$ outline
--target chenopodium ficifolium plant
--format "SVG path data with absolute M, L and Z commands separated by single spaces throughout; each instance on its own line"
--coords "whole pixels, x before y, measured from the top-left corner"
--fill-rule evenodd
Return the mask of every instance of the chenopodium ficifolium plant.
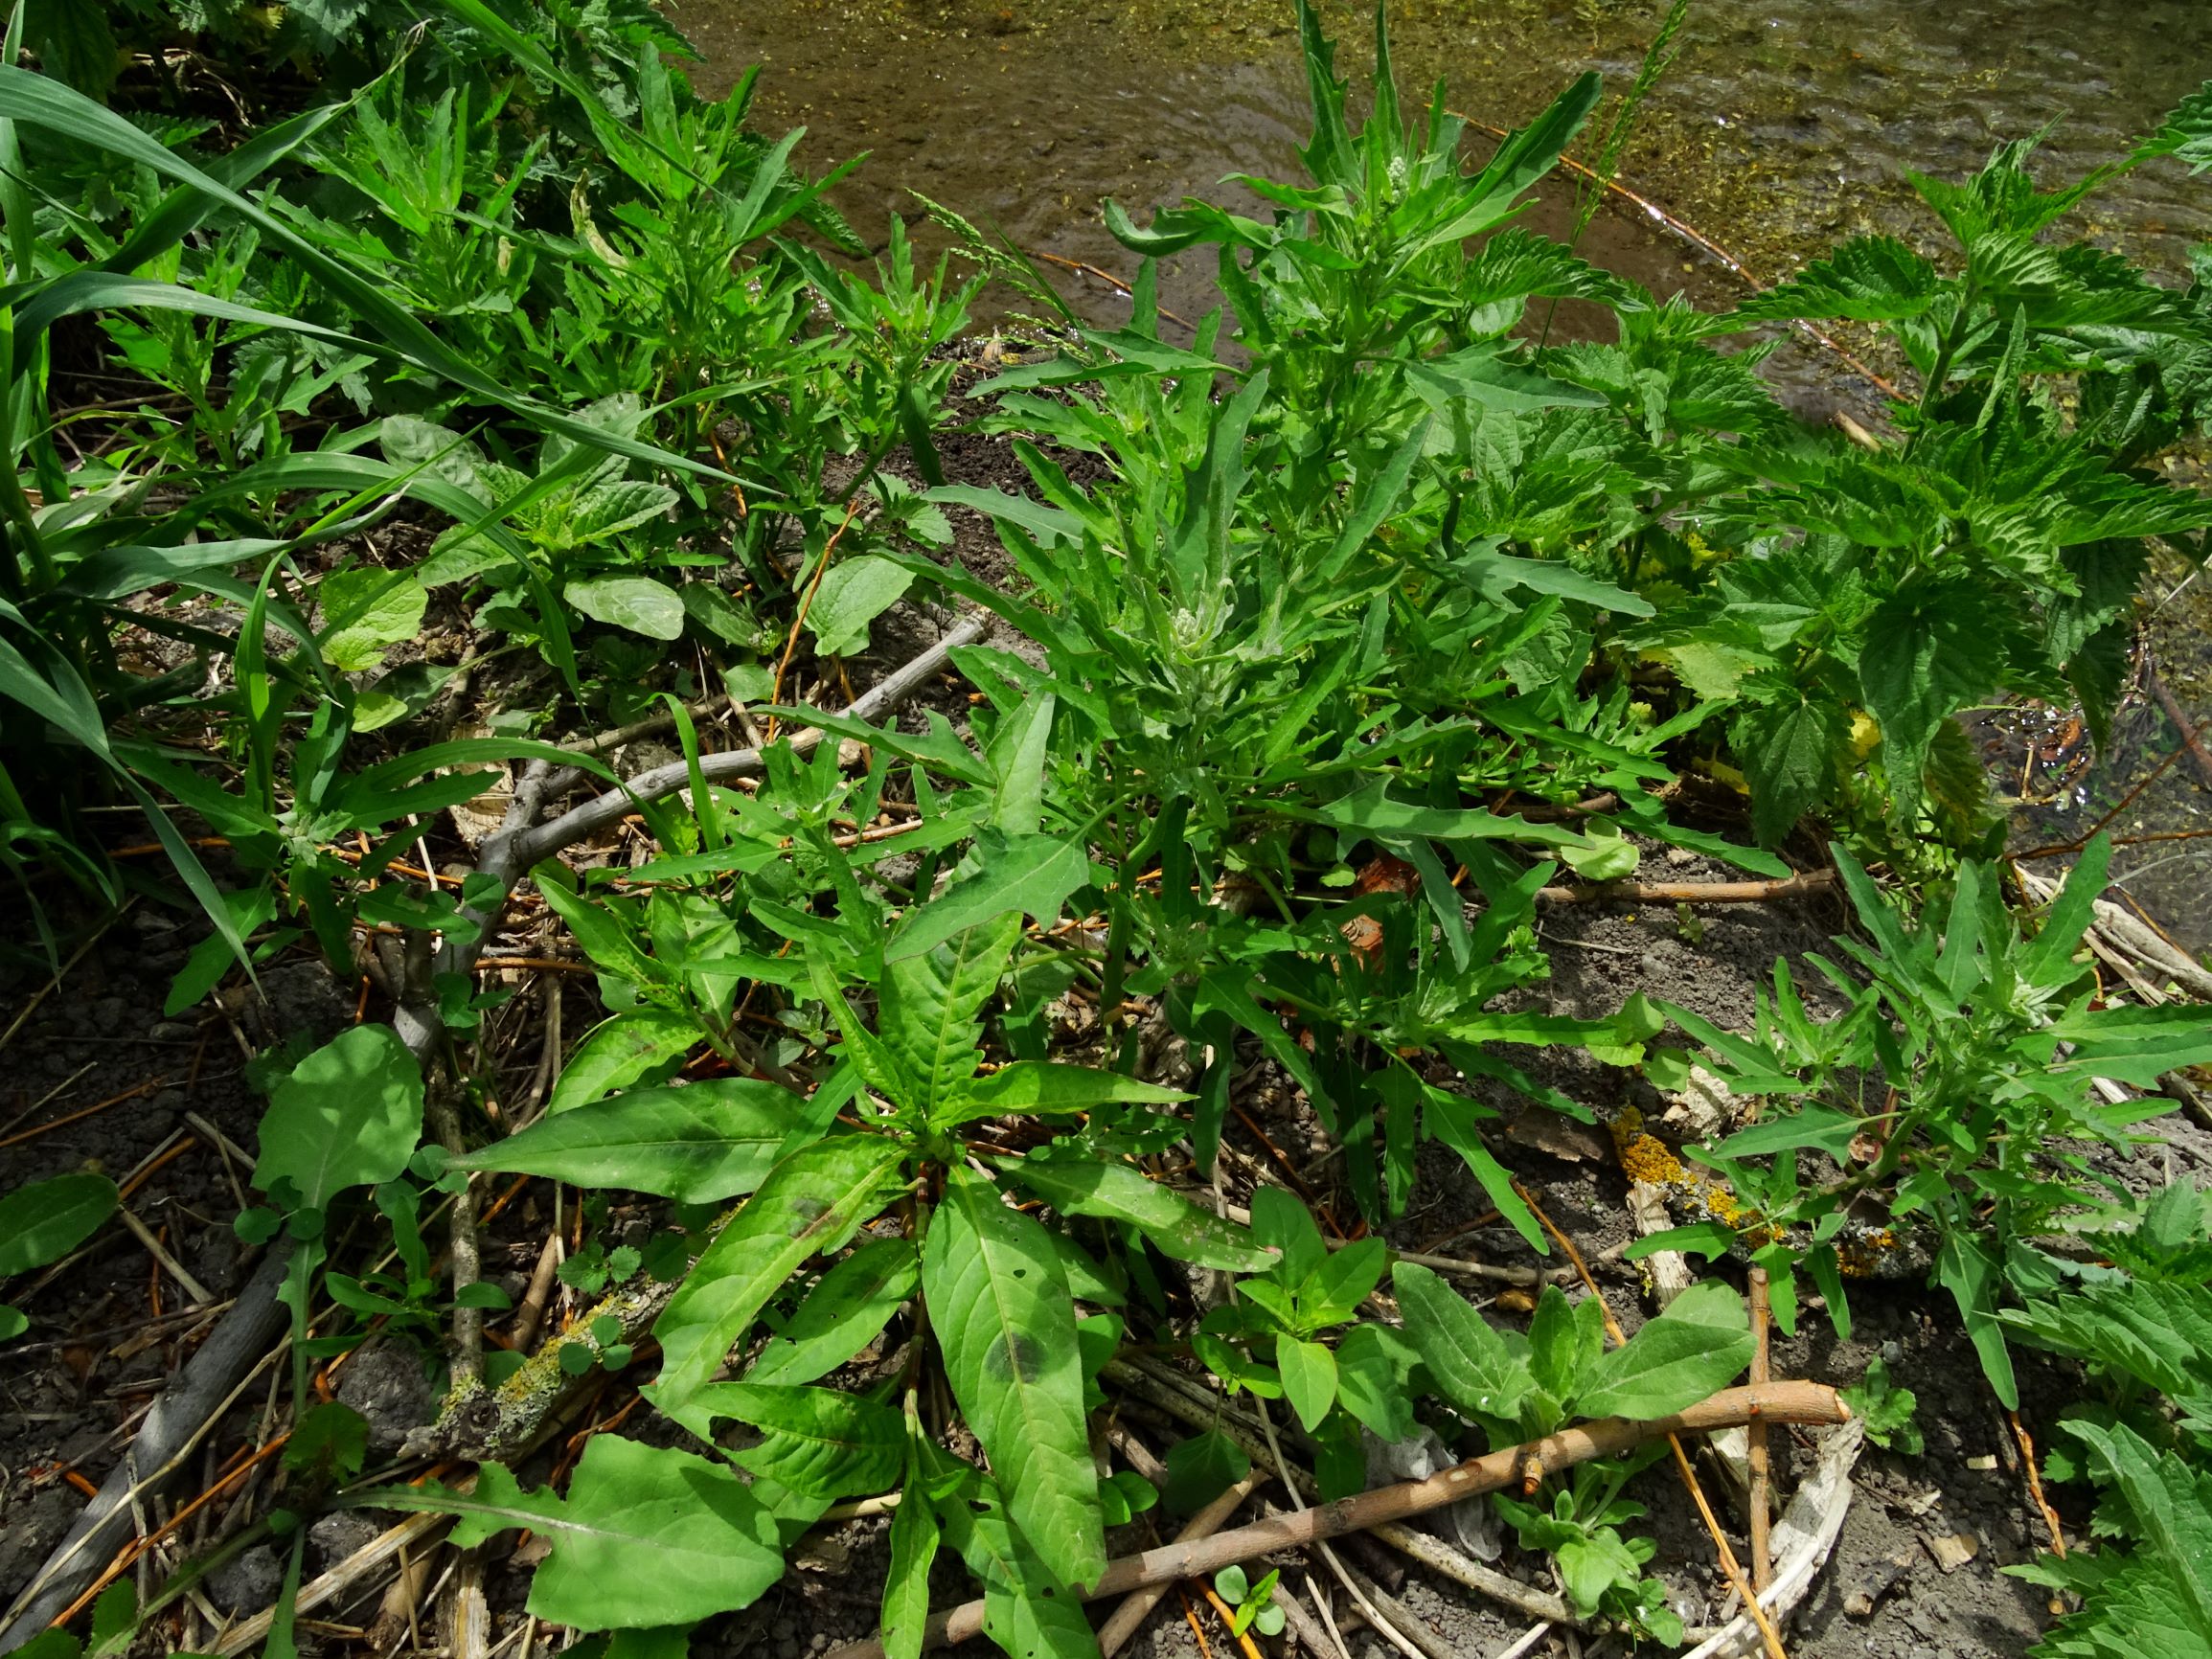
M 1754 1033 L 1740 1036 L 1672 1005 L 1665 1012 L 1707 1050 L 1708 1062 L 1732 1093 L 1771 1102 L 1764 1121 L 1689 1154 L 1725 1179 L 1740 1208 L 1640 1241 L 1632 1254 L 1673 1246 L 1720 1253 L 1743 1239 L 1774 1277 L 1776 1323 L 1792 1330 L 1798 1308 L 1793 1273 L 1801 1266 L 1816 1283 L 1840 1331 L 1849 1331 L 1845 1250 L 1863 1271 L 1866 1252 L 1895 1248 L 1896 1238 L 1843 1239 L 1847 1211 L 1870 1198 L 1881 1202 L 1896 1228 L 1926 1228 L 1933 1237 L 1932 1277 L 1953 1296 L 1994 1390 L 2008 1407 L 2018 1399 L 1998 1306 L 2008 1288 L 2048 1284 L 2050 1260 L 2032 1244 L 2062 1215 L 2125 1193 L 2090 1163 L 2089 1147 L 2132 1148 L 2132 1126 L 2168 1109 L 2159 1096 L 2106 1103 L 2091 1087 L 2100 1077 L 2154 1090 L 2164 1072 L 2212 1059 L 2212 1027 L 2189 1005 L 2106 1006 L 2078 949 L 2105 882 L 2111 844 L 2102 834 L 2087 848 L 2032 936 L 2003 902 L 1998 872 L 1974 861 L 1961 865 L 1945 913 L 1914 918 L 1882 894 L 1844 847 L 1831 848 L 1865 938 L 1836 942 L 1864 979 L 1815 954 L 1808 957 L 1848 1006 L 1834 1022 L 1812 1017 L 1785 964 L 1777 963 L 1773 995 L 1759 994 Z M 1878 1101 L 1864 1094 L 1877 1072 L 1889 1087 Z

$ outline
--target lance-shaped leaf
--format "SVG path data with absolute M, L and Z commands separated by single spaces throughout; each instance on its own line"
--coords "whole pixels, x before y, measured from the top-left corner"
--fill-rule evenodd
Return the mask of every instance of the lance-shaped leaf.
M 1280 1254 L 1260 1245 L 1247 1229 L 1200 1209 L 1127 1164 L 1082 1159 L 1047 1160 L 1030 1157 L 1009 1167 L 1013 1177 L 1064 1214 L 1096 1216 L 1135 1225 L 1164 1255 L 1224 1271 L 1260 1272 L 1274 1265 Z
M 744 1378 L 747 1382 L 788 1385 L 809 1382 L 849 1360 L 879 1333 L 895 1309 L 913 1295 L 920 1284 L 919 1259 L 910 1239 L 878 1239 L 861 1246 L 825 1274 L 784 1328 L 766 1342 Z
M 1005 1493 L 1012 1518 L 1050 1570 L 1070 1584 L 1095 1580 L 1106 1560 L 1096 1474 L 1088 1451 L 1073 1302 L 1050 1236 L 1038 1222 L 1004 1204 L 993 1185 L 960 1166 L 947 1169 L 944 1200 L 930 1221 L 923 1270 L 924 1287 L 952 1388 Z
M 886 1575 L 880 1624 L 885 1659 L 919 1659 L 924 1641 L 928 1612 L 928 1577 L 939 1547 L 940 1529 L 935 1511 L 920 1479 L 906 1486 L 890 1529 L 890 1564 Z
M 783 1553 L 773 1516 L 732 1471 L 695 1454 L 602 1434 L 590 1439 L 564 1498 L 548 1488 L 526 1493 L 498 1463 L 482 1464 L 472 1495 L 429 1487 L 379 1489 L 361 1495 L 385 1507 L 451 1513 L 461 1517 L 450 1535 L 457 1547 L 472 1547 L 506 1528 L 526 1528 L 548 1539 L 552 1552 L 534 1576 L 526 1606 L 537 1618 L 582 1629 L 640 1628 L 684 1624 L 748 1605 L 783 1576 Z
M 663 1350 L 663 1366 L 651 1395 L 660 1411 L 705 1438 L 709 1420 L 696 1398 L 730 1351 L 749 1330 L 762 1308 L 812 1256 L 841 1248 L 859 1225 L 877 1213 L 891 1189 L 905 1149 L 892 1140 L 872 1136 L 844 1136 L 801 1148 L 781 1162 L 705 1252 L 653 1327 Z
M 944 1126 L 1014 1114 L 1043 1115 L 1070 1114 L 1111 1103 L 1170 1103 L 1189 1098 L 1186 1093 L 1103 1069 L 1048 1061 L 1015 1061 L 984 1077 L 963 1080 L 937 1112 L 934 1121 Z
M 905 1456 L 905 1431 L 902 1418 L 879 1403 L 834 1389 L 754 1384 L 748 1381 L 709 1384 L 697 1397 L 701 1409 L 713 1418 L 730 1418 L 764 1431 L 764 1443 L 730 1454 L 740 1466 L 803 1495 L 834 1499 L 852 1494 L 882 1492 L 899 1480 Z
M 1099 1646 L 1077 1598 L 1052 1571 L 1033 1539 L 1010 1520 L 1011 1504 L 1001 1497 L 1002 1484 L 976 1478 L 960 1500 L 946 1504 L 940 1512 L 946 1534 L 985 1587 L 986 1610 L 983 1632 L 1013 1659 L 1095 1659 Z
M 1083 844 L 1046 835 L 1022 834 L 984 839 L 991 851 L 981 869 L 913 913 L 885 945 L 886 963 L 895 963 L 928 952 L 959 933 L 1012 915 L 1026 914 L 1047 926 L 1056 920 L 1068 895 L 1089 880 L 1090 863 Z
M 1626 1345 L 1603 1354 L 1584 1372 L 1585 1384 L 1573 1404 L 1578 1416 L 1653 1418 L 1678 1412 L 1727 1385 L 1749 1364 L 1754 1347 L 1743 1300 L 1730 1286 L 1713 1280 L 1694 1284 L 1677 1296 L 1663 1314 L 1644 1325 Z
M 1018 917 L 1007 916 L 991 925 L 967 929 L 925 953 L 889 964 L 880 997 L 878 1034 L 882 1045 L 900 1061 L 917 1092 L 912 1098 L 896 1102 L 935 1123 L 938 1113 L 974 1075 L 981 1045 L 980 1012 L 998 986 L 1019 928 Z
M 616 1187 L 694 1203 L 712 1202 L 751 1192 L 764 1179 L 803 1103 L 778 1085 L 748 1079 L 723 1078 L 686 1085 L 637 1089 L 577 1111 L 545 1120 L 452 1163 L 467 1170 L 528 1173 L 595 1187 Z
M 62 1175 L 29 1185 L 0 1197 L 0 1280 L 58 1261 L 92 1235 L 117 1208 L 118 1191 L 114 1182 L 103 1174 L 86 1172 Z
M 1430 1270 L 1402 1261 L 1393 1268 L 1393 1284 L 1404 1317 L 1405 1332 L 1421 1356 L 1438 1392 L 1464 1412 L 1511 1423 L 1534 1383 L 1524 1341 L 1510 1342 L 1489 1325 L 1451 1286 Z

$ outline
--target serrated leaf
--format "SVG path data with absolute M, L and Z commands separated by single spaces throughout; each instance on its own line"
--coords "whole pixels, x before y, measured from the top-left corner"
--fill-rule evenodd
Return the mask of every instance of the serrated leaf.
M 663 1350 L 663 1366 L 650 1394 L 660 1411 L 705 1438 L 708 1422 L 696 1400 L 697 1392 L 713 1379 L 731 1349 L 747 1334 L 761 1309 L 811 1256 L 839 1249 L 893 1191 L 904 1150 L 897 1142 L 873 1136 L 852 1135 L 823 1141 L 793 1152 L 779 1164 L 704 1253 L 653 1326 Z
M 1929 261 L 1896 239 L 1877 236 L 1853 239 L 1825 258 L 1807 265 L 1797 278 L 1770 288 L 1740 306 L 1736 315 L 1746 320 L 1839 318 L 1865 321 L 1903 321 L 1924 313 L 1942 287 L 1940 276 Z
M 966 929 L 926 952 L 887 963 L 880 997 L 877 1037 L 911 1080 L 913 1097 L 895 1102 L 933 1124 L 965 1096 L 981 1057 L 980 1012 L 996 990 L 1020 926 L 1017 918 L 1004 917 L 993 923 Z
M 353 1026 L 308 1057 L 273 1091 L 260 1126 L 260 1155 L 251 1177 L 256 1188 L 268 1193 L 279 1180 L 292 1180 L 304 1208 L 320 1211 L 341 1191 L 393 1179 L 404 1170 L 422 1134 L 423 1085 L 416 1059 L 389 1026 Z
M 1656 1418 L 1678 1412 L 1726 1386 L 1749 1364 L 1754 1347 L 1743 1300 L 1728 1284 L 1705 1280 L 1683 1290 L 1661 1315 L 1648 1322 L 1623 1346 L 1601 1355 L 1589 1369 L 1572 1409 L 1585 1417 Z
M 1258 1272 L 1271 1267 L 1279 1257 L 1260 1245 L 1244 1228 L 1201 1209 L 1126 1164 L 1084 1158 L 1047 1160 L 1033 1156 L 1008 1165 L 1010 1175 L 1064 1214 L 1097 1216 L 1130 1224 L 1167 1256 L 1224 1271 Z
M 319 647 L 327 662 L 343 671 L 363 671 L 380 665 L 387 646 L 418 637 L 427 607 L 428 592 L 412 575 L 369 567 L 336 571 L 324 578 L 316 589 L 324 630 Z
M 452 1162 L 455 1169 L 536 1174 L 584 1186 L 621 1188 L 694 1203 L 713 1202 L 751 1192 L 764 1180 L 790 1129 L 796 1102 L 787 1089 L 749 1079 L 722 1078 L 678 1086 L 638 1089 L 594 1103 L 589 1110 L 548 1116 L 516 1134 Z
M 1049 1237 L 1038 1222 L 1004 1204 L 993 1185 L 956 1165 L 946 1170 L 944 1200 L 931 1218 L 922 1270 L 924 1291 L 951 1386 L 1005 1493 L 1009 1514 L 1047 1567 L 1066 1583 L 1088 1583 L 1103 1570 L 1105 1557 L 1096 1471 L 1089 1458 L 1073 1304 Z
M 1082 844 L 1047 835 L 1014 835 L 987 844 L 981 870 L 910 914 L 884 946 L 887 965 L 923 954 L 960 933 L 1012 914 L 1025 914 L 1046 927 L 1057 920 L 1068 895 L 1089 880 L 1090 861 Z

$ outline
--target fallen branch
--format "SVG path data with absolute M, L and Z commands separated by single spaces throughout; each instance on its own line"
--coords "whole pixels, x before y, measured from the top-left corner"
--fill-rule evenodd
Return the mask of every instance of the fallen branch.
M 1682 903 L 1686 904 L 1763 902 L 1805 897 L 1830 890 L 1836 884 L 1834 871 L 1818 870 L 1773 880 L 1704 883 L 1643 883 L 1627 880 L 1580 885 L 1544 887 L 1537 892 L 1539 901 L 1551 904 L 1579 904 L 1614 902 Z
M 1171 1544 L 1112 1561 L 1095 1583 L 1077 1592 L 1083 1601 L 1124 1594 L 1148 1585 L 1210 1575 L 1223 1567 L 1431 1511 L 1452 1503 L 1516 1486 L 1531 1462 L 1552 1474 L 1593 1459 L 1622 1455 L 1653 1439 L 1706 1433 L 1745 1424 L 1757 1416 L 1769 1422 L 1831 1425 L 1851 1421 L 1851 1412 L 1833 1389 L 1808 1381 L 1726 1389 L 1673 1417 L 1652 1420 L 1607 1419 L 1468 1461 L 1424 1480 L 1401 1483 L 1265 1520 L 1199 1540 Z M 987 1603 L 979 1600 L 930 1618 L 924 1646 L 958 1643 L 981 1632 Z M 830 1659 L 882 1659 L 879 1640 L 869 1639 L 833 1649 Z
M 1864 1424 L 1854 1420 L 1825 1438 L 1816 1466 L 1801 1485 L 1771 1537 L 1778 1557 L 1772 1586 L 1759 1595 L 1759 1603 L 1769 1624 L 1779 1626 L 1804 1599 L 1833 1549 L 1848 1511 L 1853 1491 L 1850 1474 L 1864 1440 Z M 1683 1659 L 1740 1659 L 1758 1650 L 1764 1638 L 1748 1610 L 1692 1649 Z

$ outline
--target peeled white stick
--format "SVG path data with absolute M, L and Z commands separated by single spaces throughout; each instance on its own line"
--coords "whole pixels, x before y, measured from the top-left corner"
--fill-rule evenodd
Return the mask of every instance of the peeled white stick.
M 1801 1485 L 1772 1534 L 1776 1564 L 1772 1586 L 1758 1599 L 1777 1627 L 1806 1596 L 1832 1552 L 1849 1508 L 1854 1490 L 1851 1475 L 1864 1440 L 1864 1422 L 1856 1419 L 1827 1432 L 1814 1468 Z M 1745 1659 L 1761 1650 L 1762 1637 L 1748 1613 L 1741 1614 L 1682 1659 Z

